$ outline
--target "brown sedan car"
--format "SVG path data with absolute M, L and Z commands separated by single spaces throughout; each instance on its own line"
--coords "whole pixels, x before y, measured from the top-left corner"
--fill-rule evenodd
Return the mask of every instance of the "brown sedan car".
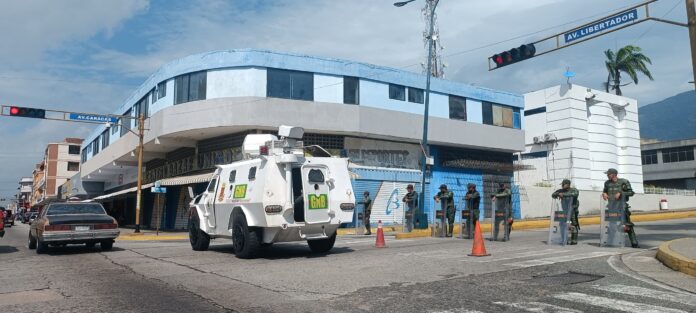
M 49 245 L 56 246 L 63 246 L 69 244 L 85 244 L 89 247 L 93 247 L 98 242 L 102 250 L 111 250 L 114 240 L 120 234 L 116 220 L 107 214 L 100 203 L 88 203 L 70 202 L 66 203 L 53 203 L 47 206 L 31 224 L 29 236 L 29 249 L 35 249 L 38 254 L 46 251 Z

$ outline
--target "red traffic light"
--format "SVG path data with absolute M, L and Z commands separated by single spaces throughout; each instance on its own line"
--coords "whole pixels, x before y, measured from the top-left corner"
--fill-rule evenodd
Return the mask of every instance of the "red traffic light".
M 496 65 L 492 69 L 498 68 L 518 62 L 532 57 L 535 55 L 536 51 L 534 44 L 525 44 L 507 51 L 505 51 L 490 57 Z
M 38 118 L 42 119 L 45 118 L 45 110 L 43 109 L 29 108 L 23 107 L 19 107 L 11 106 L 9 112 L 11 117 L 12 116 L 32 118 Z

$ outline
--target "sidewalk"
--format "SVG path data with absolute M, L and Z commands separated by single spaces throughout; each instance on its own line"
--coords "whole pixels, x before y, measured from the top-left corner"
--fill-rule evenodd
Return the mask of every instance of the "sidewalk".
M 188 240 L 188 232 L 167 232 L 161 231 L 160 230 L 158 234 L 156 230 L 143 230 L 139 233 L 135 233 L 133 228 L 119 228 L 120 232 L 120 236 L 116 240 L 123 241 L 140 241 L 163 240 Z
M 656 256 L 657 259 L 667 266 L 673 269 L 696 277 L 696 238 L 683 238 L 666 242 L 659 246 Z

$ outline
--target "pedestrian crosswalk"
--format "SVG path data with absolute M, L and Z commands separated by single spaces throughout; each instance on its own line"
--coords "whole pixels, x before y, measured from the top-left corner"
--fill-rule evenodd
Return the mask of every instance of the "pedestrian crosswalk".
M 696 295 L 684 292 L 665 291 L 649 288 L 617 284 L 611 285 L 594 285 L 588 290 L 584 288 L 579 292 L 574 291 L 568 292 L 558 292 L 550 294 L 547 298 L 534 301 L 522 301 L 518 302 L 506 301 L 496 301 L 491 303 L 496 311 L 515 312 L 560 313 L 607 312 L 673 313 L 679 313 L 696 312 Z M 434 311 L 429 312 L 434 313 L 489 312 L 491 307 L 485 309 L 475 308 L 462 308 Z

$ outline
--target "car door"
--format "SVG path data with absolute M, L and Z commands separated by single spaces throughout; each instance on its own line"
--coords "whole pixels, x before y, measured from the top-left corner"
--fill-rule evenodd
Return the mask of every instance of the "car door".
M 305 223 L 310 224 L 326 223 L 330 222 L 329 209 L 329 186 L 327 182 L 328 176 L 328 167 L 320 164 L 306 164 L 302 166 L 302 175 L 303 191 L 305 194 Z
M 203 195 L 201 201 L 203 207 L 207 225 L 210 227 L 214 228 L 216 224 L 215 221 L 215 209 L 216 193 L 217 187 L 219 180 L 219 172 L 217 172 L 212 178 L 208 186 L 206 191 Z

